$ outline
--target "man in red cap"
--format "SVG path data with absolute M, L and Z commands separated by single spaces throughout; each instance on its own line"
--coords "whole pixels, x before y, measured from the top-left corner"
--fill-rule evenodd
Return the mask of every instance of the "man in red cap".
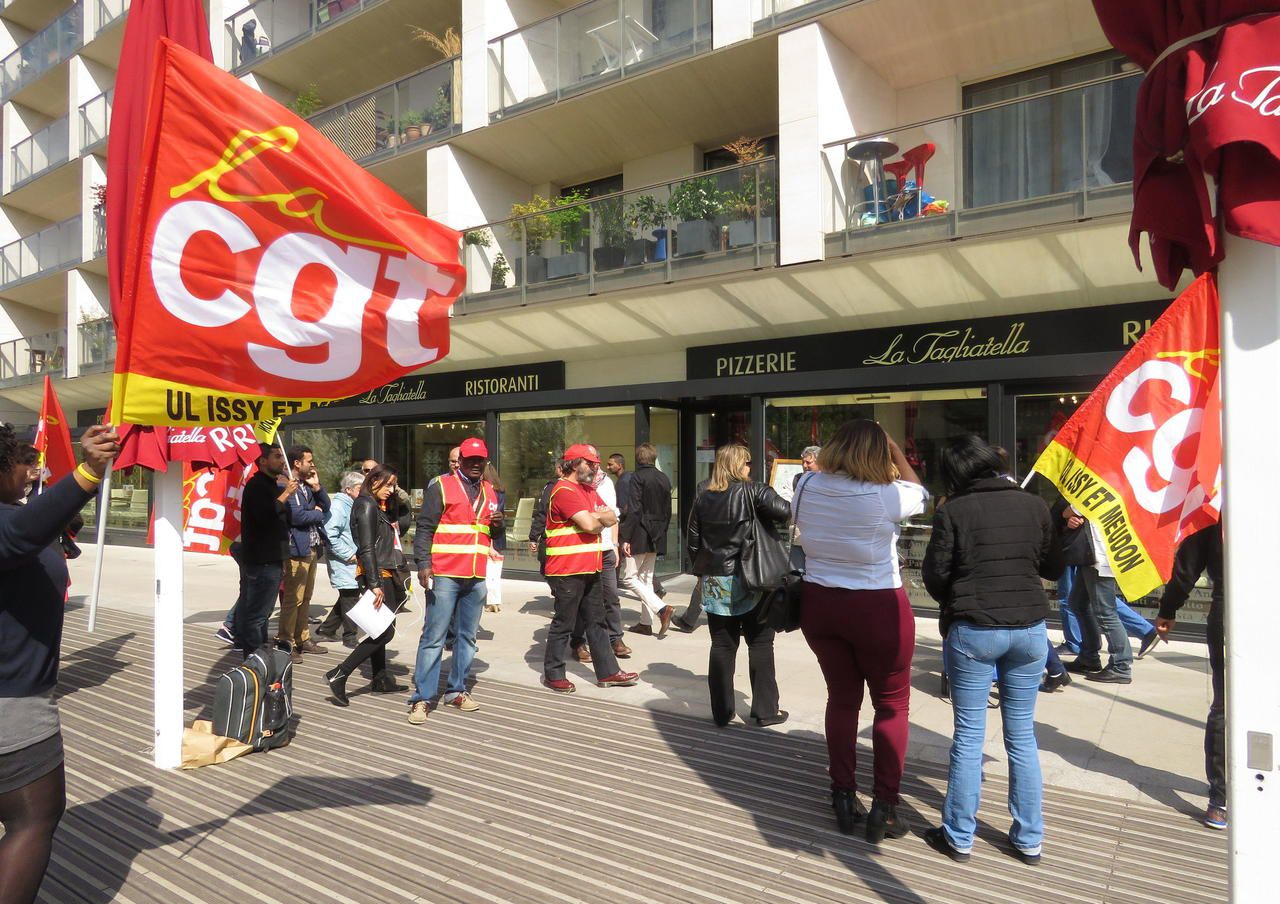
M 415 688 L 409 702 L 408 722 L 421 725 L 428 717 L 428 702 L 437 694 L 446 634 L 456 618 L 457 633 L 447 688 L 441 703 L 469 713 L 480 707 L 466 690 L 466 680 L 477 649 L 476 635 L 486 596 L 487 559 L 500 555 L 493 550 L 492 536 L 503 531 L 503 511 L 495 504 L 497 497 L 492 485 L 482 478 L 489 454 L 483 440 L 469 437 L 460 444 L 460 468 L 431 482 L 417 520 L 414 549 L 420 583 L 427 592 L 427 610 L 415 664 Z
M 600 463 L 598 451 L 590 444 L 576 444 L 565 450 L 564 461 L 572 473 L 556 482 L 550 493 L 545 529 L 546 555 L 545 572 L 555 603 L 544 659 L 544 685 L 560 693 L 572 693 L 576 686 L 565 677 L 565 661 L 572 631 L 583 608 L 586 639 L 599 687 L 632 686 L 637 682 L 637 673 L 621 671 L 611 644 L 605 616 L 602 576 L 603 558 L 601 532 L 617 523 L 616 513 L 601 500 L 593 485 Z

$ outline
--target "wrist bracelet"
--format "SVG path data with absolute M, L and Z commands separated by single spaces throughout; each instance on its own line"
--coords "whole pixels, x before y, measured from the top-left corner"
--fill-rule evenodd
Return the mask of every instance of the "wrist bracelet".
M 101 484 L 102 478 L 95 475 L 90 471 L 84 463 L 80 463 L 75 470 L 75 473 L 78 474 L 86 480 L 95 485 Z

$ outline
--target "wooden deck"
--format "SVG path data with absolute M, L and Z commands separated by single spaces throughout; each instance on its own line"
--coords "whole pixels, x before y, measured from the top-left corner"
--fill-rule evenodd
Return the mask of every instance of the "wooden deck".
M 295 708 L 302 718 L 297 737 L 287 748 L 192 772 L 159 772 L 151 766 L 150 620 L 109 610 L 100 613 L 98 634 L 86 635 L 82 613 L 68 617 L 62 678 L 69 800 L 41 900 L 51 902 L 406 902 L 588 902 L 594 904 L 657 902 L 1071 902 L 1218 902 L 1226 899 L 1225 837 L 1170 809 L 1057 788 L 1045 789 L 1048 835 L 1041 867 L 1022 866 L 1007 850 L 1006 782 L 993 778 L 985 786 L 979 839 L 972 862 L 959 866 L 928 849 L 917 835 L 938 818 L 946 772 L 910 763 L 904 791 L 915 831 L 876 848 L 836 832 L 826 797 L 825 751 L 820 739 L 741 727 L 721 731 L 701 720 L 479 679 L 479 713 L 434 712 L 424 727 L 407 725 L 404 697 L 369 696 L 358 679 L 350 709 L 331 706 L 320 675 L 336 658 L 310 659 L 295 671 Z M 188 718 L 207 713 L 214 679 L 233 664 L 202 627 L 187 630 Z

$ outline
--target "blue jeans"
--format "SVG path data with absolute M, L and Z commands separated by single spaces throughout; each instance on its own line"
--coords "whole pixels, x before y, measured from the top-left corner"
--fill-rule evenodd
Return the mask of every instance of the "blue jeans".
M 954 720 L 954 735 L 950 756 L 948 785 L 942 813 L 943 827 L 948 840 L 957 851 L 971 851 L 976 830 L 982 778 L 982 757 L 992 665 L 998 670 L 1004 744 L 1010 765 L 1009 808 L 1013 821 L 1009 839 L 1019 850 L 1031 854 L 1039 853 L 1044 833 L 1041 774 L 1034 728 L 1034 713 L 1048 642 L 1043 620 L 1031 626 L 1012 628 L 978 626 L 958 621 L 949 631 L 945 645 L 950 648 L 951 686 Z
M 942 650 L 942 672 L 950 681 L 951 673 L 950 669 L 951 659 L 951 653 L 948 645 L 944 639 Z M 998 682 L 998 669 L 993 665 L 992 672 L 992 683 Z
M 281 562 L 265 563 L 245 563 L 243 570 L 242 595 L 234 609 L 234 635 L 239 646 L 247 652 L 251 652 L 266 644 L 267 636 L 267 622 L 278 599 L 283 571 Z
M 1128 675 L 1132 669 L 1133 653 L 1126 631 L 1119 617 L 1116 604 L 1118 593 L 1116 579 L 1099 575 L 1095 566 L 1079 566 L 1068 603 L 1081 623 L 1080 659 L 1089 664 L 1101 665 L 1101 637 L 1105 635 L 1110 656 L 1109 667 L 1122 674 Z
M 457 612 L 457 636 L 453 650 L 448 687 L 443 699 L 448 700 L 466 691 L 465 682 L 477 650 L 476 635 L 486 596 L 486 578 L 458 578 L 435 576 L 432 581 L 432 589 L 427 592 L 427 612 L 416 658 L 414 691 L 410 698 L 410 703 L 434 698 L 438 687 L 445 638 Z
M 1081 647 L 1079 621 L 1069 604 L 1070 593 L 1080 566 L 1068 566 L 1058 584 L 1059 609 L 1065 642 L 1072 653 L 1079 654 Z M 1154 630 L 1154 625 L 1128 605 L 1123 596 L 1116 595 L 1116 611 L 1127 633 L 1133 637 L 1144 638 Z

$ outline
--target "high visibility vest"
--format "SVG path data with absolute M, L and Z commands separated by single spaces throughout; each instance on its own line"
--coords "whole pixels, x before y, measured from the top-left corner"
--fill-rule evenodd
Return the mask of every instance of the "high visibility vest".
M 491 518 L 490 501 L 496 498 L 491 484 L 482 480 L 477 498 L 474 503 L 469 497 L 460 477 L 455 473 L 436 480 L 442 494 L 443 510 L 432 540 L 431 550 L 433 575 L 460 578 L 485 578 L 487 571 L 487 558 L 491 547 L 490 526 Z
M 583 495 L 583 488 L 577 482 L 562 478 L 554 485 L 549 498 L 546 525 L 546 554 L 545 573 L 549 576 L 562 576 L 597 573 L 602 570 L 603 560 L 602 556 L 603 548 L 599 535 L 583 531 L 572 522 L 559 520 L 552 514 L 558 494 L 569 493 L 579 496 Z

